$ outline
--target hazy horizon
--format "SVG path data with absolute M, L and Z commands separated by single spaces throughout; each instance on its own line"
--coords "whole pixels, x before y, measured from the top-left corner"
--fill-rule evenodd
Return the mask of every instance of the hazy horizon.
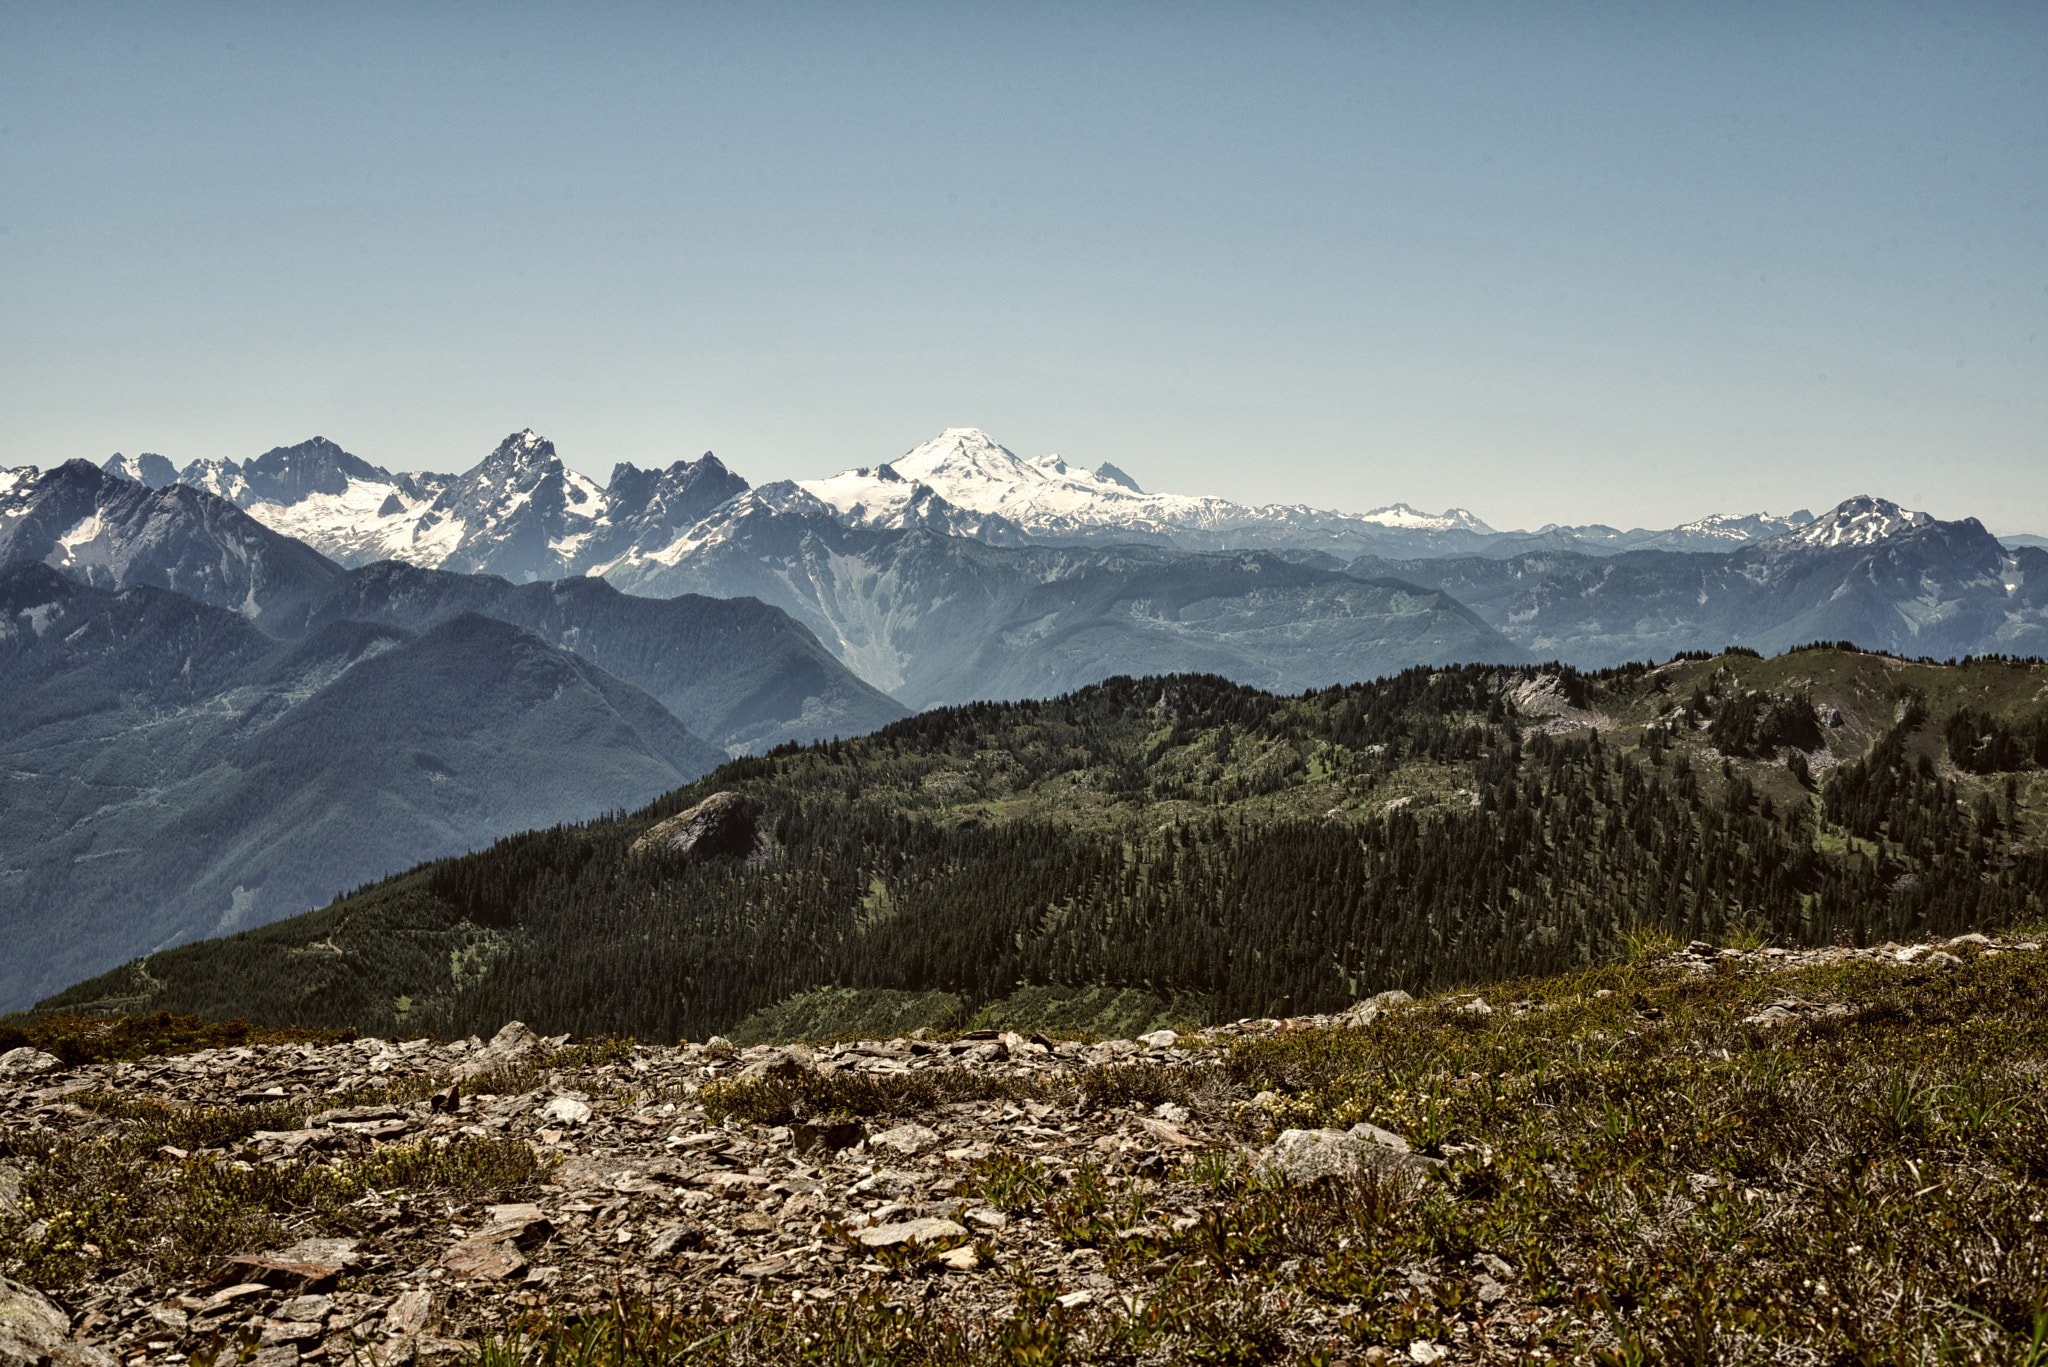
M 462 470 L 529 424 L 591 475 L 715 452 L 751 481 L 815 477 L 889 459 L 948 426 L 981 426 L 1020 454 L 1124 467 L 1147 489 L 1341 509 L 1466 507 L 1501 529 L 1559 523 L 1668 527 L 1713 512 L 1818 511 L 1864 491 L 2005 532 L 2048 532 L 2048 79 L 2048 9 L 2017 4 L 1758 7 L 1649 13 L 1625 7 L 1047 7 L 623 6 L 573 14 L 526 6 L 8 10 L 0 18 L 0 329 L 0 466 L 138 453 L 243 459 L 319 432 L 386 468 Z

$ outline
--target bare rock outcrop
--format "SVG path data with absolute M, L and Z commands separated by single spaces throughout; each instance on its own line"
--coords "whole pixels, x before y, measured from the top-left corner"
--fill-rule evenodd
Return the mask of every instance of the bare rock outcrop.
M 657 852 L 696 858 L 737 857 L 756 865 L 767 862 L 776 850 L 772 838 L 757 828 L 758 811 L 754 803 L 736 793 L 724 790 L 651 828 L 631 846 L 634 854 Z
M 38 1291 L 0 1277 L 0 1367 L 115 1367 L 116 1360 L 101 1348 L 71 1337 L 69 1318 Z

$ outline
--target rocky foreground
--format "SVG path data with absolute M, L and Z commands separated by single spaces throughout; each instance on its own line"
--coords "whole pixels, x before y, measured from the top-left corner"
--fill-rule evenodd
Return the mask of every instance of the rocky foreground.
M 1573 1151 L 1562 1107 L 1527 1091 L 1521 1127 L 1555 1116 L 1546 1165 L 1509 1169 L 1499 1135 L 1427 1121 L 1406 1089 L 1351 1107 L 1313 1052 L 1337 1034 L 1355 1073 L 1374 1041 L 1430 1030 L 1462 1042 L 1512 1028 L 1541 1055 L 1657 1038 L 1706 980 L 1728 984 L 1725 1010 L 1682 1049 L 1711 1061 L 1714 1043 L 1766 1053 L 1801 1030 L 1854 1021 L 1866 1005 L 1841 987 L 1852 969 L 1927 976 L 1992 973 L 1999 957 L 2035 957 L 2035 941 L 1973 937 L 1910 948 L 1734 951 L 1701 944 L 1618 977 L 1519 998 L 1503 990 L 1416 1003 L 1386 992 L 1337 1017 L 1265 1020 L 1102 1043 L 993 1033 L 738 1050 L 721 1039 L 669 1047 L 542 1038 L 515 1021 L 487 1041 L 375 1040 L 238 1048 L 70 1068 L 31 1049 L 0 1056 L 0 1245 L 16 1281 L 0 1282 L 0 1363 L 401 1361 L 461 1355 L 523 1321 L 635 1304 L 690 1307 L 703 1321 L 851 1324 L 827 1312 L 890 1306 L 991 1336 L 1030 1311 L 1079 1359 L 1121 1334 L 1130 1361 L 1178 1361 L 1188 1342 L 1167 1331 L 1215 1307 L 1207 1339 L 1240 1345 L 1242 1360 L 1466 1362 L 1577 1358 L 1629 1342 L 1630 1309 L 1571 1288 L 1585 1261 L 1564 1248 L 1533 1255 L 1527 1228 L 1480 1220 L 1473 1235 L 1409 1239 L 1364 1270 L 1370 1233 L 1444 1205 L 1476 1211 L 1503 1180 L 1582 1191 L 1559 1165 Z M 1645 1239 L 1723 1193 L 1765 1222 L 1777 1205 L 1768 1173 L 1709 1163 L 1706 1137 L 1673 1182 L 1687 1213 L 1630 1198 Z M 1506 1072 L 1439 1077 L 1445 1098 L 1477 1107 L 1475 1088 L 1520 1085 Z M 1776 992 L 1771 975 L 1803 971 L 1814 983 Z M 1757 1360 L 1819 1361 L 1791 1350 Z M 1323 1234 L 1289 1236 L 1289 1217 Z

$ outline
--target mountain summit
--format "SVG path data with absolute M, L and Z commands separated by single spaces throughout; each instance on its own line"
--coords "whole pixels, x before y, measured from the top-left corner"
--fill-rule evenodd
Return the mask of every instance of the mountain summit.
M 1396 503 L 1359 516 L 1298 505 L 1247 505 L 1212 496 L 1147 493 L 1128 474 L 1108 462 L 1093 471 L 1071 466 L 1057 454 L 1024 460 L 978 428 L 949 428 L 893 461 L 798 484 L 852 526 L 898 526 L 921 486 L 959 510 L 1002 518 L 1032 540 L 1061 544 L 1151 543 L 1192 550 L 1223 550 L 1262 547 L 1306 547 L 1345 555 L 1384 545 L 1388 536 L 1419 538 L 1423 544 L 1403 549 L 1472 550 L 1494 530 L 1464 508 L 1433 516 Z
M 1859 495 L 1844 501 L 1835 508 L 1806 524 L 1771 538 L 1775 545 L 1813 547 L 1870 546 L 1904 533 L 1934 525 L 1936 520 L 1928 513 L 1909 511 L 1888 500 L 1868 495 Z

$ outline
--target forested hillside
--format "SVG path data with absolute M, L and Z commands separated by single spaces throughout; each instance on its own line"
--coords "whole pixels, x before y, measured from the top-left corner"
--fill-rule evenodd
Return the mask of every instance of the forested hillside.
M 1328 1010 L 1389 986 L 1418 990 L 1563 969 L 1609 955 L 1631 934 L 1868 942 L 1993 925 L 2045 910 L 2048 791 L 2039 763 L 2048 669 L 2038 662 L 1913 663 L 1833 647 L 1764 660 L 1743 652 L 1597 673 L 1473 666 L 1279 697 L 1207 677 L 1117 679 L 1051 701 L 963 706 L 911 717 L 868 737 L 741 759 L 631 815 L 513 837 L 482 853 L 426 865 L 291 921 L 161 954 L 66 992 L 46 1007 L 192 1012 L 257 1020 L 470 1034 L 517 1016 L 544 1030 L 700 1037 L 821 986 L 951 995 L 970 1005 L 1100 987 L 1145 994 L 1166 1014 L 1209 1019 Z M 716 837 L 682 853 L 643 836 L 718 792 Z

